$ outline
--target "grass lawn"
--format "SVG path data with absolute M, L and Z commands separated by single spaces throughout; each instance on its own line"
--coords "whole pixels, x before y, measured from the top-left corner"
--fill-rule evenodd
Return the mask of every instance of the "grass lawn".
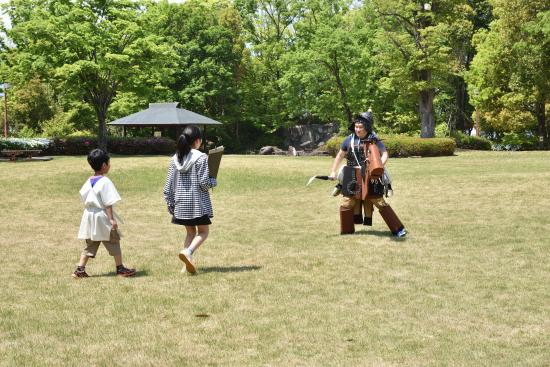
M 395 194 L 389 201 L 409 231 L 406 240 L 394 240 L 377 212 L 374 218 L 374 226 L 350 236 L 339 236 L 338 199 L 329 195 L 334 184 L 318 181 L 305 188 L 309 176 L 328 173 L 332 159 L 315 157 L 224 156 L 218 186 L 213 193 L 214 216 L 210 237 L 195 255 L 200 273 L 196 277 L 179 273 L 182 265 L 178 257 L 184 229 L 171 224 L 162 196 L 168 157 L 113 157 L 110 176 L 123 198 L 117 210 L 124 219 L 122 247 L 125 264 L 139 269 L 138 277 L 127 279 L 114 277 L 114 262 L 103 247 L 86 268 L 91 278 L 75 280 L 70 275 L 79 258 L 83 242 L 76 240 L 82 209 L 77 193 L 90 171 L 84 157 L 58 157 L 48 162 L 0 163 L 0 292 L 0 366 L 523 366 L 550 366 L 550 152 L 459 152 L 454 157 L 391 159 L 388 165 L 393 178 Z

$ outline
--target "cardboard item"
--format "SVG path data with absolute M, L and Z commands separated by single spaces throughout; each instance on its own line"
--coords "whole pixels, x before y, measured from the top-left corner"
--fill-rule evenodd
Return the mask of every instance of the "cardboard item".
M 210 177 L 212 177 L 217 178 L 222 156 L 224 151 L 224 147 L 220 146 L 210 150 L 208 154 L 208 159 L 209 173 Z

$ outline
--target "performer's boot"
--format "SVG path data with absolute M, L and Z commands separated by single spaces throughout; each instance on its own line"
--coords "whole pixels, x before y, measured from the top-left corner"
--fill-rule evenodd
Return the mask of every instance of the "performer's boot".
M 405 228 L 391 207 L 389 206 L 384 206 L 379 209 L 381 215 L 383 219 L 389 228 L 393 235 L 398 235 Z
M 362 202 L 358 200 L 355 205 L 353 211 L 353 220 L 355 224 L 361 224 L 363 223 L 362 208 Z
M 355 232 L 354 223 L 354 217 L 353 210 L 352 208 L 348 208 L 341 206 L 340 209 L 340 218 L 341 234 L 352 234 Z
M 372 226 L 372 218 L 374 209 L 373 208 L 373 203 L 369 200 L 365 200 L 364 203 L 364 218 L 363 225 L 368 226 Z

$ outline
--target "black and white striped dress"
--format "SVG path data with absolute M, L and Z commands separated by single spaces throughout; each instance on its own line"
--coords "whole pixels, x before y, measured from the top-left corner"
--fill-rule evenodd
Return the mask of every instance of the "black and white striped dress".
M 171 159 L 163 192 L 165 200 L 169 208 L 173 211 L 174 219 L 179 220 L 188 220 L 197 219 L 207 215 L 208 219 L 213 217 L 213 211 L 209 193 L 209 189 L 217 185 L 216 179 L 209 177 L 208 160 L 207 155 L 202 153 L 194 163 L 190 167 L 186 168 L 177 163 L 177 157 L 175 156 Z

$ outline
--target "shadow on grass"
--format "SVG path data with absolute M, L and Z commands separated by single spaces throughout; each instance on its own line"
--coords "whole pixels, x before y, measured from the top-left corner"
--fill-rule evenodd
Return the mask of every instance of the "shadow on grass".
M 253 265 L 249 265 L 245 266 L 229 266 L 225 267 L 221 266 L 205 267 L 200 267 L 199 269 L 199 273 L 204 273 L 217 272 L 221 273 L 236 272 L 255 271 L 261 269 L 261 266 Z
M 94 275 L 90 275 L 89 277 L 91 278 L 98 277 L 114 277 L 117 275 L 116 274 L 113 270 L 113 272 L 106 273 Z M 146 270 L 139 270 L 138 272 L 137 270 L 135 275 L 131 277 L 126 277 L 129 278 L 134 278 L 138 277 L 147 276 L 149 275 L 149 272 Z
M 355 235 L 365 236 L 384 237 L 389 238 L 393 241 L 398 242 L 402 242 L 406 240 L 406 237 L 403 237 L 399 238 L 393 235 L 390 231 L 386 230 L 376 230 L 360 229 L 362 230 L 357 230 L 352 234 L 347 234 L 343 236 L 357 236 Z M 341 236 L 343 235 L 336 235 L 333 237 Z

